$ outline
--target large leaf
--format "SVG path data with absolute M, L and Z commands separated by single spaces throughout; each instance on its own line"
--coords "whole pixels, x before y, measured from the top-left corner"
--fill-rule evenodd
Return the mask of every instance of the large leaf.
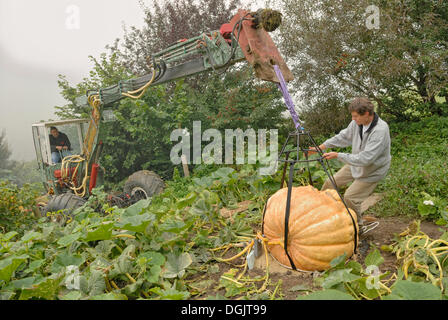
M 77 232 L 77 233 L 70 234 L 63 237 L 58 240 L 57 243 L 59 245 L 62 247 L 66 247 L 73 243 L 74 241 L 78 240 L 81 236 L 82 235 L 81 232 Z
M 324 281 L 323 280 L 322 286 L 324 289 L 328 289 L 335 286 L 336 285 L 345 282 L 351 282 L 357 280 L 361 278 L 361 276 L 351 273 L 352 269 L 341 269 L 333 271 Z
M 373 265 L 375 266 L 379 266 L 384 262 L 384 258 L 381 255 L 379 251 L 379 250 L 376 249 L 369 253 L 365 259 L 365 263 L 366 267 Z
M 10 231 L 12 232 L 9 232 L 5 234 L 0 234 L 0 239 L 1 241 L 5 241 L 5 242 L 10 240 L 17 235 L 18 235 L 18 232 L 14 231 Z
M 391 295 L 383 298 L 389 300 L 401 299 L 402 300 L 442 300 L 442 295 L 441 290 L 437 287 L 430 283 L 415 282 L 408 280 L 398 280 L 393 286 Z
M 193 192 L 191 193 L 189 193 L 185 198 L 181 199 L 176 202 L 176 208 L 179 209 L 183 209 L 188 206 L 190 206 L 193 204 L 197 197 L 197 193 Z
M 75 266 L 79 267 L 83 262 L 84 264 L 84 259 L 82 256 L 78 255 L 70 255 L 69 253 L 63 252 L 56 257 L 55 260 L 52 265 L 51 270 L 52 273 L 57 273 L 69 266 Z
M 186 225 L 183 221 L 179 221 L 168 219 L 167 221 L 160 225 L 159 226 L 160 231 L 172 232 L 173 233 L 178 233 L 187 228 L 192 224 Z
M 228 183 L 231 178 L 228 176 L 231 174 L 235 171 L 233 168 L 227 167 L 223 167 L 212 173 L 211 177 L 220 181 L 224 184 Z
M 347 255 L 345 253 L 335 258 L 330 262 L 330 266 L 333 268 L 339 268 L 344 267 L 344 266 L 346 259 Z
M 181 278 L 185 273 L 185 269 L 192 263 L 192 259 L 189 253 L 182 253 L 182 254 L 178 256 L 173 254 L 168 254 L 164 272 L 163 277 L 168 278 L 174 278 L 178 277 Z
M 113 269 L 111 270 L 109 274 L 110 278 L 112 278 L 119 274 L 132 273 L 134 264 L 133 259 L 134 261 L 133 255 L 136 249 L 134 245 L 129 245 L 129 246 L 125 248 L 121 254 L 115 261 L 113 265 Z
M 91 297 L 90 300 L 128 300 L 126 295 L 112 292 L 111 293 L 103 294 Z
M 32 298 L 38 298 L 47 300 L 51 300 L 55 299 L 60 283 L 63 277 L 61 275 L 56 277 L 48 277 L 44 279 L 38 283 L 33 284 L 32 288 L 22 290 L 19 300 L 28 300 Z
M 87 233 L 83 239 L 83 240 L 88 241 L 108 240 L 112 238 L 112 231 L 114 226 L 113 222 L 109 221 L 103 223 L 95 229 L 93 230 L 88 230 Z
M 144 232 L 146 228 L 149 224 L 150 223 L 155 220 L 156 216 L 152 214 L 146 212 L 146 213 L 139 215 L 123 215 L 118 219 L 120 220 L 115 223 L 115 226 L 121 229 L 136 232 Z
M 28 231 L 30 232 L 25 233 L 23 237 L 20 239 L 24 242 L 28 242 L 34 240 L 40 240 L 42 236 L 42 233 L 33 231 Z
M 61 297 L 61 300 L 78 300 L 82 297 L 82 293 L 78 291 L 72 291 Z
M 150 265 L 158 265 L 160 266 L 164 264 L 166 260 L 164 256 L 160 253 L 153 251 L 148 251 L 150 252 L 146 252 L 139 255 L 139 259 L 142 258 L 146 259 L 146 263 Z
M 107 240 L 103 241 L 100 241 L 97 246 L 96 246 L 94 251 L 94 255 L 98 255 L 104 257 L 108 257 L 112 251 L 113 248 L 117 246 L 116 245 L 112 240 Z
M 39 268 L 45 263 L 45 259 L 40 259 L 31 262 L 28 267 L 24 272 L 26 273 L 30 273 L 34 272 Z
M 144 281 L 143 279 L 140 279 L 136 281 L 136 282 L 128 284 L 128 285 L 121 289 L 121 292 L 125 293 L 128 297 L 137 297 L 139 294 L 139 290 L 141 287 Z
M 3 280 L 7 282 L 10 280 L 12 275 L 17 268 L 28 258 L 28 255 L 23 255 L 19 256 L 14 256 L 4 259 L 0 261 L 0 280 Z
M 148 291 L 155 293 L 160 296 L 160 299 L 165 300 L 184 300 L 189 298 L 191 294 L 187 291 L 179 291 L 171 288 L 167 290 L 162 290 L 161 288 L 157 287 L 150 290 Z
M 125 209 L 123 216 L 131 216 L 140 215 L 144 209 L 148 208 L 152 200 L 153 199 L 143 199 Z
M 90 276 L 88 280 L 88 291 L 90 296 L 94 296 L 102 294 L 106 289 L 106 285 L 104 277 L 103 272 L 97 270 L 93 270 L 92 272 L 91 270 Z
M 33 284 L 34 284 L 37 282 L 37 278 L 35 277 L 28 277 L 22 279 L 11 281 L 10 285 L 15 289 L 18 290 L 22 290 L 28 288 L 32 288 Z
M 330 289 L 326 289 L 328 290 L 318 291 L 314 292 L 308 295 L 300 296 L 297 297 L 297 300 L 355 300 L 352 296 L 346 293 L 344 293 L 338 290 Z
M 162 269 L 160 265 L 154 265 L 147 271 L 146 272 L 144 276 L 145 280 L 151 283 L 158 283 L 159 281 L 160 275 L 162 271 Z

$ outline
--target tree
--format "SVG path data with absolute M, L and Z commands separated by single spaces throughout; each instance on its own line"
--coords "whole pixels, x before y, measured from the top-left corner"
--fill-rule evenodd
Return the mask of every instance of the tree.
M 355 96 L 360 95 L 368 96 L 378 104 L 379 111 L 390 118 L 401 120 L 412 118 L 413 114 L 417 115 L 436 114 L 440 115 L 446 112 L 446 107 L 436 101 L 436 97 L 442 95 L 447 86 L 448 76 L 448 5 L 447 1 L 427 0 L 397 0 L 393 1 L 375 0 L 283 0 L 278 5 L 282 7 L 284 19 L 281 29 L 281 47 L 296 76 L 295 86 L 305 106 L 325 105 L 327 101 L 346 101 Z
M 58 85 L 61 90 L 61 94 L 64 99 L 68 101 L 68 104 L 61 106 L 55 106 L 56 111 L 55 114 L 62 119 L 68 119 L 88 117 L 91 111 L 89 108 L 81 108 L 77 105 L 76 100 L 79 97 L 85 95 L 88 90 L 102 88 L 117 84 L 121 80 L 131 78 L 133 74 L 118 62 L 118 53 L 108 53 L 110 54 L 102 53 L 99 58 L 88 56 L 93 63 L 93 68 L 89 73 L 89 77 L 84 77 L 83 81 L 73 86 L 68 81 L 64 75 L 59 75 Z

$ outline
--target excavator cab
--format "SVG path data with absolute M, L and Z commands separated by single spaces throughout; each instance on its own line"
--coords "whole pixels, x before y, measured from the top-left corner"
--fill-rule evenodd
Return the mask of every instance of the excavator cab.
M 32 131 L 35 150 L 39 169 L 42 181 L 47 192 L 52 193 L 60 193 L 61 185 L 60 181 L 62 177 L 61 168 L 62 162 L 55 163 L 52 159 L 50 140 L 50 127 L 56 127 L 60 133 L 61 132 L 65 133 L 69 139 L 71 144 L 71 149 L 70 153 L 73 155 L 81 155 L 83 142 L 85 138 L 89 124 L 90 119 L 75 119 L 71 120 L 63 120 L 37 123 L 32 125 Z

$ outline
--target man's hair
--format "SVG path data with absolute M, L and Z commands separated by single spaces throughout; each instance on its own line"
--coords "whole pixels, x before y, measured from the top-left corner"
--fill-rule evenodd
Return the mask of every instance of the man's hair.
M 50 131 L 54 130 L 58 131 L 58 129 L 56 127 L 52 126 L 51 128 L 50 126 Z
M 371 116 L 374 112 L 374 106 L 372 102 L 366 97 L 355 97 L 351 102 L 348 108 L 350 112 L 356 112 L 360 115 L 364 115 L 367 111 Z

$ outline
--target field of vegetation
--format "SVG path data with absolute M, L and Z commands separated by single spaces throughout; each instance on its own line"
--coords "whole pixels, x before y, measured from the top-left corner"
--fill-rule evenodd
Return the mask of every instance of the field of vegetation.
M 292 91 L 302 103 L 299 116 L 319 144 L 342 129 L 350 122 L 347 102 L 354 96 L 369 96 L 375 103 L 377 113 L 389 123 L 392 142 L 392 164 L 386 179 L 376 188 L 382 199 L 365 212 L 379 219 L 379 227 L 361 238 L 357 254 L 349 259 L 343 255 L 334 259 L 329 270 L 310 273 L 272 269 L 272 260 L 249 269 L 247 248 L 260 234 L 264 207 L 268 198 L 281 187 L 281 166 L 275 175 L 259 175 L 260 164 L 228 165 L 190 165 L 191 176 L 185 178 L 181 166 L 174 166 L 169 159 L 171 147 L 170 131 L 180 128 L 191 130 L 193 121 L 201 121 L 203 129 L 263 129 L 267 126 L 278 129 L 280 146 L 293 129 L 291 120 L 283 115 L 285 108 L 280 92 L 274 84 L 257 81 L 250 66 L 237 64 L 222 74 L 209 73 L 154 87 L 138 100 L 124 99 L 114 106 L 115 121 L 106 123 L 101 128 L 105 134 L 103 155 L 100 162 L 105 169 L 105 184 L 95 189 L 84 205 L 68 215 L 60 211 L 42 217 L 35 203 L 43 191 L 34 163 L 20 163 L 10 160 L 5 134 L 0 137 L 0 300 L 206 300 L 319 300 L 395 300 L 448 300 L 448 79 L 447 74 L 448 49 L 448 6 L 445 2 L 429 5 L 430 1 L 410 0 L 400 4 L 382 1 L 288 1 L 269 1 L 285 13 L 283 25 L 274 38 L 296 78 L 291 84 Z M 145 28 L 127 28 L 124 38 L 107 47 L 109 51 L 97 58 L 91 57 L 94 66 L 88 77 L 78 84 L 70 84 L 62 74 L 58 83 L 67 105 L 56 107 L 56 115 L 62 119 L 89 117 L 90 110 L 79 108 L 74 101 L 88 89 L 106 87 L 149 71 L 145 57 L 180 39 L 194 37 L 199 30 L 210 29 L 227 22 L 241 1 L 154 1 L 150 10 L 145 10 Z M 111 205 L 106 195 L 122 191 L 125 179 L 137 170 L 152 170 L 161 175 L 167 185 L 162 193 L 124 208 Z M 381 7 L 383 18 L 382 32 L 366 31 L 363 15 L 366 7 L 373 3 Z M 314 186 L 319 189 L 327 175 L 318 164 L 310 166 Z M 296 171 L 294 186 L 308 184 L 308 172 Z M 184 28 L 168 33 L 159 30 L 185 20 Z M 330 160 L 333 172 L 342 167 L 342 162 Z M 150 47 L 143 39 L 153 39 Z
M 143 200 L 127 208 L 110 207 L 106 200 L 106 194 L 100 187 L 86 204 L 75 212 L 66 225 L 50 222 L 48 217 L 35 217 L 33 199 L 36 195 L 30 185 L 20 190 L 4 181 L 1 186 L 2 219 L 8 216 L 11 221 L 1 232 L 0 267 L 1 299 L 307 299 L 441 299 L 447 295 L 448 279 L 448 232 L 442 233 L 437 239 L 432 239 L 420 230 L 419 223 L 414 222 L 390 239 L 390 245 L 377 246 L 371 240 L 367 251 L 356 260 L 335 259 L 332 269 L 313 277 L 304 277 L 290 271 L 287 275 L 270 274 L 267 270 L 245 270 L 245 255 L 230 261 L 261 231 L 262 210 L 267 198 L 280 187 L 280 172 L 273 176 L 259 176 L 255 164 L 229 167 L 199 166 L 191 178 L 181 177 L 177 170 L 163 193 L 150 200 Z M 392 170 L 380 189 L 388 195 L 368 212 L 379 217 L 390 216 L 399 218 L 405 216 L 442 226 L 447 225 L 446 182 L 432 183 L 436 179 L 446 179 L 438 161 L 424 161 L 431 155 L 437 159 L 448 151 L 448 146 L 432 147 L 433 136 L 437 132 L 439 142 L 447 138 L 448 118 L 434 118 L 417 124 L 408 124 L 406 133 L 401 126 L 391 127 L 394 140 Z M 366 266 L 380 266 L 384 261 L 383 255 L 392 253 L 396 256 L 396 267 L 374 278 Z M 403 182 L 403 170 L 412 173 L 417 183 Z M 321 185 L 322 179 L 318 168 L 312 169 L 316 185 Z M 368 283 L 374 279 L 382 283 L 378 289 L 368 289 Z M 72 288 L 75 275 L 79 282 L 79 289 Z M 294 181 L 306 181 L 306 176 L 298 175 Z M 432 200 L 435 205 L 424 205 L 426 200 Z M 415 145 L 426 152 L 414 152 Z M 433 175 L 431 180 L 426 179 L 426 171 Z M 401 144 L 402 139 L 408 140 L 408 145 Z M 426 170 L 417 171 L 422 165 Z

